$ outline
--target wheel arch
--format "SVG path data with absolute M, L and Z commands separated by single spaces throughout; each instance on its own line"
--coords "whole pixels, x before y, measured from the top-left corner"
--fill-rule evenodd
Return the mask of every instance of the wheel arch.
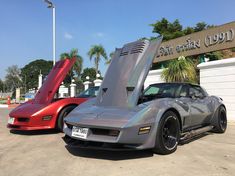
M 162 117 L 166 112 L 171 111 L 175 113 L 179 121 L 180 125 L 180 128 L 181 132 L 183 127 L 182 126 L 182 121 L 180 113 L 178 112 L 179 111 L 174 108 L 172 107 L 167 109 L 162 113 L 161 117 L 162 119 Z
M 226 106 L 223 104 L 222 104 L 217 108 L 224 107 L 227 112 Z
M 75 103 L 72 103 L 68 104 L 64 105 L 66 106 L 61 106 L 58 110 L 56 115 L 56 119 L 54 124 L 55 128 L 57 125 L 59 116 L 64 109 L 70 106 L 78 106 L 79 105 Z M 76 108 L 77 107 L 75 107 L 75 108 Z
M 158 115 L 157 124 L 155 134 L 155 140 L 151 140 L 155 142 L 151 143 L 151 148 L 152 148 L 154 152 L 162 154 L 170 154 L 167 152 L 163 152 L 163 149 L 160 148 L 161 144 L 158 143 L 160 143 L 160 139 L 158 134 L 160 133 L 160 129 L 161 121 L 164 117 L 164 115 L 168 112 L 173 112 L 176 116 L 179 122 L 180 128 L 179 133 L 179 137 L 180 139 L 180 135 L 182 131 L 182 123 L 181 116 L 179 112 L 176 108 L 172 107 L 169 107 L 165 109 L 160 113 Z M 176 150 L 175 148 L 174 152 Z
M 218 106 L 217 107 L 215 110 L 213 115 L 211 119 L 211 125 L 213 125 L 213 127 L 216 123 L 218 116 L 218 112 L 221 107 L 225 108 L 226 114 L 227 117 L 227 111 L 226 106 L 222 103 Z
M 57 119 L 58 117 L 62 111 L 63 110 L 68 107 L 71 106 L 77 106 L 79 105 L 75 103 L 72 103 L 68 104 L 64 105 L 66 106 L 61 106 L 59 109 L 57 115 Z

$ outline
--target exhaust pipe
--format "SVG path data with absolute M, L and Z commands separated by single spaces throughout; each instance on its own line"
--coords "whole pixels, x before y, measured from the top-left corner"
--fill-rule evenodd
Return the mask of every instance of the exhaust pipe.
M 181 135 L 184 136 L 180 138 L 180 140 L 184 140 L 190 138 L 191 138 L 198 135 L 209 131 L 213 129 L 213 126 L 208 126 L 204 127 L 194 130 L 187 132 Z

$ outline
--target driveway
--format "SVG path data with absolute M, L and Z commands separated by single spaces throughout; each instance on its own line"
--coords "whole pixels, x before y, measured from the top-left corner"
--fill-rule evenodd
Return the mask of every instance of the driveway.
M 235 171 L 235 123 L 230 121 L 226 134 L 208 134 L 179 146 L 176 152 L 170 155 L 165 156 L 153 154 L 151 151 L 113 152 L 93 150 L 81 150 L 66 147 L 62 139 L 63 134 L 55 131 L 17 132 L 11 132 L 6 128 L 7 116 L 10 110 L 5 108 L 0 108 L 0 176 L 34 176 L 57 175 L 76 176 L 80 175 L 85 176 L 95 175 L 100 176 L 125 176 L 129 175 L 134 176 L 167 176 L 173 175 L 178 176 L 186 175 L 211 176 L 234 175 Z

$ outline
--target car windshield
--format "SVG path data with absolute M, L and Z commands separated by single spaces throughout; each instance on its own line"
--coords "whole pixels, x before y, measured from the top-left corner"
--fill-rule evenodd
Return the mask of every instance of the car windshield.
M 83 98 L 96 97 L 98 93 L 99 89 L 99 86 L 94 86 L 96 87 L 91 87 L 84 91 L 80 93 L 77 97 L 79 98 Z
M 181 86 L 178 84 L 172 84 L 165 83 L 161 84 L 155 84 L 151 85 L 144 91 L 143 96 L 147 97 L 152 96 L 154 96 L 156 98 L 160 98 L 171 97 L 171 98 L 175 97 L 176 93 L 180 88 Z

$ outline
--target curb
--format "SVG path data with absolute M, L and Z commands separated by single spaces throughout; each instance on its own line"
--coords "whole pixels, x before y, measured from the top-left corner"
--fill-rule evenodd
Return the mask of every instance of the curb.
M 0 108 L 8 108 L 9 106 L 5 104 L 0 104 Z
M 15 108 L 21 104 L 11 104 L 7 107 L 11 108 Z
M 9 104 L 11 105 L 4 104 L 0 104 L 0 108 L 14 108 L 20 105 L 21 104 Z

